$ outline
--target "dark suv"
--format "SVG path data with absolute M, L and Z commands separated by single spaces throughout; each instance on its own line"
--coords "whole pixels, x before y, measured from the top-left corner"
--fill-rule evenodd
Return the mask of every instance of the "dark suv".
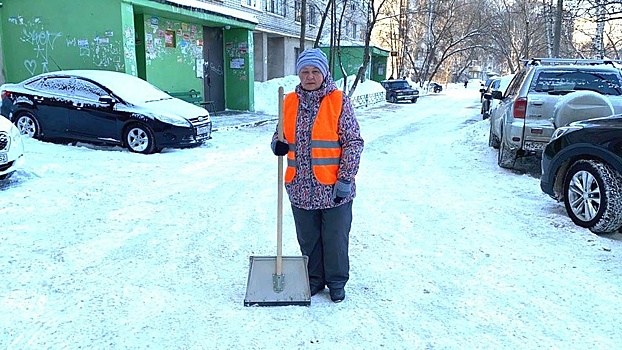
M 542 171 L 540 186 L 543 191 L 558 201 L 563 201 L 569 216 L 576 225 L 590 229 L 593 233 L 606 233 L 618 231 L 622 225 L 622 115 L 615 115 L 610 117 L 590 119 L 571 123 L 556 130 L 544 150 L 541 163 Z
M 392 80 L 387 80 L 381 81 L 381 85 L 385 88 L 386 92 L 386 100 L 392 103 L 396 103 L 400 101 L 409 101 L 416 104 L 419 95 L 419 91 L 411 87 L 409 83 L 404 79 L 394 79 Z

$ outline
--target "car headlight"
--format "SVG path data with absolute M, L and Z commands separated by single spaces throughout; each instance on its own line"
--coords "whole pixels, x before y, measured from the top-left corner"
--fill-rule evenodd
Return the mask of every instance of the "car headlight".
M 550 141 L 551 142 L 570 132 L 571 132 L 582 129 L 582 126 L 564 126 L 555 130 L 552 135 Z
M 178 116 L 172 115 L 166 115 L 158 114 L 153 117 L 163 122 L 177 126 L 184 127 L 192 127 L 192 125 L 189 121 L 184 118 Z

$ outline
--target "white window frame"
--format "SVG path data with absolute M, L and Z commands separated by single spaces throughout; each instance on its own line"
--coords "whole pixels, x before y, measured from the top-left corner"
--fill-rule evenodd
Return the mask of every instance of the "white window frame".
M 243 7 L 247 7 L 260 11 L 262 10 L 261 5 L 261 0 L 241 0 L 241 4 Z
M 286 0 L 265 0 L 265 11 L 270 14 L 279 16 L 284 17 L 286 17 L 287 13 Z M 271 8 L 270 8 L 274 3 L 275 7 L 273 12 Z

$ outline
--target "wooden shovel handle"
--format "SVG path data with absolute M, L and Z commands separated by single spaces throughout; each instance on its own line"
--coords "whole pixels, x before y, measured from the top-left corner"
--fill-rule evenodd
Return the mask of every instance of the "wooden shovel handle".
M 283 189 L 284 185 L 283 164 L 283 156 L 278 156 L 278 184 L 277 223 L 277 244 L 276 267 L 275 275 L 279 276 L 282 275 L 282 245 L 283 201 Z M 284 113 L 283 109 L 284 99 L 284 90 L 282 86 L 278 90 L 278 137 L 279 141 L 284 141 L 284 135 L 283 127 Z

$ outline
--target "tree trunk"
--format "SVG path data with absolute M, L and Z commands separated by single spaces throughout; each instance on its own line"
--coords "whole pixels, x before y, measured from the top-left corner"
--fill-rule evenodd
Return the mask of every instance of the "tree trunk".
M 604 6 L 604 0 L 596 0 L 597 12 L 597 25 L 596 32 L 593 43 L 594 47 L 593 49 L 595 58 L 603 59 L 605 55 L 604 52 L 604 44 L 603 37 L 605 22 L 605 16 L 606 10 Z
M 332 5 L 333 4 L 333 0 L 332 0 L 327 1 L 327 2 L 325 10 L 322 16 L 321 22 L 319 27 L 317 36 L 313 46 L 315 48 L 319 47 L 319 44 L 325 23 Z
M 557 6 L 555 16 L 555 18 L 553 44 L 552 57 L 559 57 L 560 46 L 561 38 L 561 30 L 563 14 L 563 0 L 557 0 Z

